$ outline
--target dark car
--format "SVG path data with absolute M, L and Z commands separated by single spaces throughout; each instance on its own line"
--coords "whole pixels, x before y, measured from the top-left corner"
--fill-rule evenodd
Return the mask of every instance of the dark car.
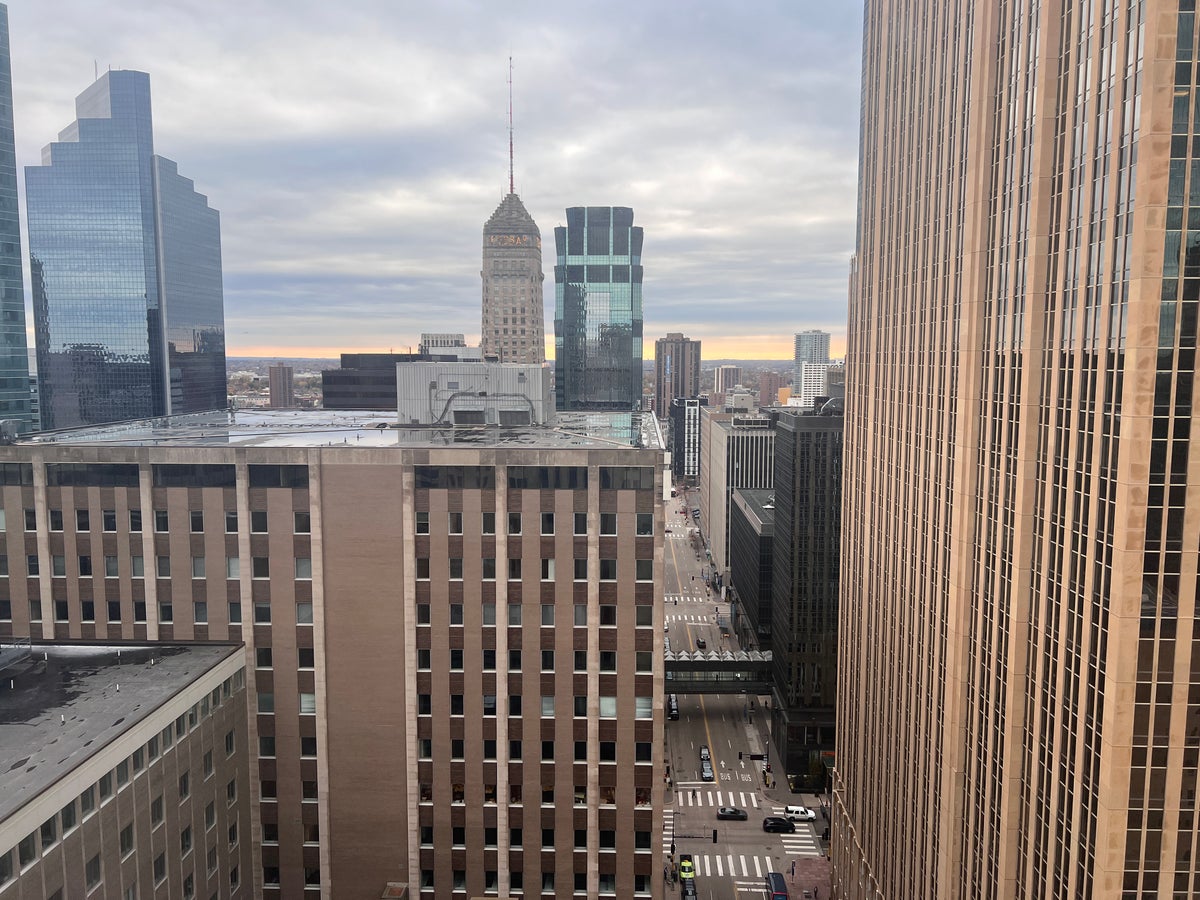
M 686 898 L 689 897 L 697 897 L 697 890 L 694 877 L 682 881 L 682 885 L 681 896 Z
M 703 638 L 696 638 L 695 645 L 697 649 L 706 649 L 706 640 Z
M 746 811 L 740 808 L 728 807 L 720 807 L 717 812 L 717 820 L 747 820 L 748 816 Z
M 792 821 L 780 816 L 769 816 L 764 818 L 763 823 L 763 832 L 786 833 L 795 833 L 795 825 Z

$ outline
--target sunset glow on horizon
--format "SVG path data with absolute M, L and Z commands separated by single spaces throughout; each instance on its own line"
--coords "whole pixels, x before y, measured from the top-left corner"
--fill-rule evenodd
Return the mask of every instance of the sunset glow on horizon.
M 774 335 L 731 336 L 724 338 L 700 338 L 704 360 L 732 359 L 792 361 L 794 354 L 794 335 Z M 261 346 L 228 348 L 226 356 L 233 357 L 302 359 L 314 358 L 325 359 L 337 359 L 343 353 L 408 353 L 417 351 L 417 341 L 399 346 L 364 345 L 328 347 L 320 346 Z M 845 356 L 845 334 L 831 333 L 830 355 L 835 359 Z M 645 338 L 642 359 L 651 361 L 654 357 L 654 338 Z M 553 336 L 546 341 L 547 360 L 553 360 Z M 478 345 L 478 336 L 467 335 L 468 345 Z

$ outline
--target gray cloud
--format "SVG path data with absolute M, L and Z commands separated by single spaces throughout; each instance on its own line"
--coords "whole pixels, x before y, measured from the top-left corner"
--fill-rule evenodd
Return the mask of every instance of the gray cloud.
M 646 343 L 670 329 L 710 339 L 786 334 L 804 327 L 844 328 L 847 266 L 853 243 L 861 3 L 829 4 L 808 0 L 759 4 L 584 2 L 553 9 L 482 3 L 244 0 L 234 9 L 198 0 L 93 2 L 62 0 L 9 6 L 19 165 L 37 164 L 41 148 L 73 119 L 73 99 L 92 79 L 94 62 L 151 73 L 157 151 L 173 159 L 222 214 L 230 350 L 263 347 L 407 347 L 424 330 L 479 331 L 480 228 L 507 189 L 507 56 L 514 55 L 517 190 L 541 227 L 547 249 L 547 325 L 553 320 L 552 231 L 570 205 L 630 205 L 644 229 Z

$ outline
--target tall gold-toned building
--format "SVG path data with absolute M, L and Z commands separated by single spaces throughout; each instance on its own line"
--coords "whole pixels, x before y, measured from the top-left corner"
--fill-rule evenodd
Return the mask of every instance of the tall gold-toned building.
M 1197 766 L 1200 749 L 1200 637 L 1195 626 L 1200 515 L 1200 460 L 1189 452 L 1200 279 L 1200 76 L 1194 0 L 1084 2 L 959 0 L 914 4 L 866 0 L 859 220 L 849 325 L 837 765 L 834 784 L 834 896 L 842 898 L 1180 898 L 1200 895 Z

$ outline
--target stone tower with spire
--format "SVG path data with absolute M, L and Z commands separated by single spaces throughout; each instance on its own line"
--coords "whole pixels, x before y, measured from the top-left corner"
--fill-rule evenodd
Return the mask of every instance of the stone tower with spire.
M 504 363 L 542 364 L 545 360 L 542 254 L 540 231 L 518 196 L 510 190 L 483 228 L 482 276 L 482 349 L 485 357 L 493 357 Z

